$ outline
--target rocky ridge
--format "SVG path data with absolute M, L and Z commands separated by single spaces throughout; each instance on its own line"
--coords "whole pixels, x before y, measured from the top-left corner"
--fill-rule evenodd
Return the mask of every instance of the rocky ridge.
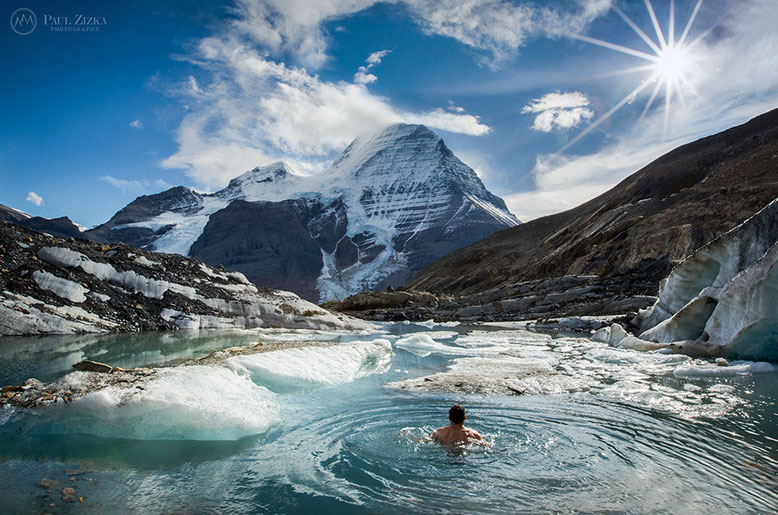
M 371 324 L 342 315 L 335 315 L 288 292 L 255 287 L 242 274 L 208 266 L 194 259 L 139 250 L 123 244 L 98 244 L 82 240 L 57 238 L 4 222 L 0 223 L 0 335 L 51 334 L 217 328 L 284 327 L 361 329 Z

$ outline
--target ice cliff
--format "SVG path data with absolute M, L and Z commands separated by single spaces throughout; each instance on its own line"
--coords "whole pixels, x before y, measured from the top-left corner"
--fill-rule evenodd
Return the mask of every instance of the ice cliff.
M 778 359 L 778 245 L 778 198 L 743 223 L 702 247 L 674 268 L 668 277 L 662 281 L 658 299 L 652 307 L 639 313 L 636 321 L 641 330 L 640 339 L 658 343 L 673 343 L 686 350 L 714 355 L 728 355 L 764 359 Z

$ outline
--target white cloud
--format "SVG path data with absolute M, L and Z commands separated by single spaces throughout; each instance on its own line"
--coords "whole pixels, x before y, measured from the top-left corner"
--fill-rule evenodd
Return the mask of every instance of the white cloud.
M 608 11 L 612 0 L 576 0 L 565 7 L 552 8 L 526 4 L 517 5 L 509 0 L 387 0 L 405 6 L 427 33 L 453 38 L 461 43 L 484 53 L 483 62 L 493 66 L 510 57 L 531 37 L 581 31 L 593 20 Z M 321 67 L 327 60 L 327 36 L 322 28 L 324 24 L 363 10 L 377 3 L 377 0 L 238 0 L 235 10 L 236 18 L 232 28 L 237 35 L 247 38 L 276 55 L 290 52 L 301 65 L 315 69 Z
M 550 132 L 555 128 L 564 130 L 576 127 L 584 120 L 592 119 L 594 112 L 586 106 L 591 105 L 588 99 L 582 92 L 570 92 L 566 93 L 554 92 L 533 100 L 522 109 L 522 113 L 532 113 L 537 114 L 531 129 L 543 132 Z
M 129 126 L 136 129 L 142 129 L 143 127 L 143 123 L 142 125 L 141 121 L 137 119 L 131 122 L 130 122 Z
M 32 191 L 30 191 L 26 197 L 26 201 L 31 203 L 39 207 L 44 204 L 44 200 L 41 196 L 36 193 Z
M 487 134 L 491 131 L 490 127 L 481 123 L 480 119 L 476 116 L 460 112 L 454 113 L 448 112 L 440 108 L 437 108 L 432 110 L 416 114 L 409 113 L 404 115 L 404 121 L 411 123 L 419 123 L 434 128 L 438 128 L 450 132 L 476 136 L 481 136 Z
M 327 61 L 327 38 L 322 28 L 324 23 L 365 9 L 374 4 L 376 0 L 238 0 L 235 9 L 236 19 L 232 27 L 235 34 L 242 38 L 247 38 L 253 43 L 267 49 L 274 54 L 291 53 L 301 65 L 311 68 L 319 68 Z
M 392 51 L 385 48 L 385 50 L 377 51 L 370 54 L 366 60 L 369 66 L 373 66 L 381 63 L 382 59 Z
M 453 101 L 449 100 L 448 105 L 448 110 L 453 112 L 460 113 L 464 113 L 465 109 L 461 107 L 456 105 Z
M 213 80 L 209 85 L 198 84 L 195 91 L 189 79 L 187 88 L 192 106 L 177 130 L 178 151 L 161 162 L 163 167 L 182 169 L 199 184 L 207 189 L 223 186 L 229 179 L 245 170 L 280 159 L 288 160 L 308 171 L 317 169 L 335 152 L 339 152 L 356 137 L 396 122 L 422 123 L 432 128 L 469 135 L 485 135 L 490 129 L 476 116 L 462 112 L 451 113 L 439 108 L 418 112 L 405 111 L 392 106 L 388 100 L 370 92 L 363 81 L 349 82 L 331 82 L 322 80 L 305 69 L 273 61 L 232 34 L 201 40 L 197 54 L 192 60 L 211 73 Z M 382 51 L 369 55 L 364 71 L 378 64 L 388 51 Z
M 354 77 L 354 82 L 360 84 L 368 84 L 376 81 L 377 77 L 368 71 L 378 64 L 380 64 L 382 59 L 391 51 L 389 50 L 383 50 L 372 53 L 366 60 L 366 65 L 360 67 Z
M 689 77 L 691 94 L 686 95 L 685 103 L 674 102 L 667 133 L 663 128 L 664 105 L 660 96 L 656 108 L 630 130 L 616 136 L 611 143 L 588 155 L 538 155 L 533 172 L 536 188 L 532 191 L 518 193 L 505 197 L 509 208 L 521 219 L 525 221 L 571 208 L 605 191 L 663 154 L 683 144 L 742 123 L 755 116 L 777 107 L 778 89 L 778 36 L 772 20 L 778 19 L 778 3 L 768 0 L 752 0 L 741 4 L 724 20 L 720 38 L 702 42 L 696 49 L 699 72 Z M 635 101 L 642 105 L 647 99 L 645 93 Z
M 155 189 L 168 189 L 172 187 L 169 183 L 161 179 L 157 179 L 153 181 L 145 180 L 133 180 L 119 179 L 110 175 L 100 176 L 100 180 L 127 193 L 140 194 Z

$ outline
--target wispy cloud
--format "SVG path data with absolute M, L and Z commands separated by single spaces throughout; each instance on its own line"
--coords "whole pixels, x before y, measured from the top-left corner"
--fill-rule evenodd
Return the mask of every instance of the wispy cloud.
M 452 38 L 467 46 L 482 52 L 480 61 L 493 69 L 516 54 L 519 48 L 532 38 L 544 36 L 556 36 L 564 33 L 584 31 L 593 20 L 606 13 L 611 5 L 611 0 L 581 0 L 552 7 L 498 0 L 406 0 L 407 6 L 415 15 L 420 26 L 429 33 Z
M 493 67 L 510 57 L 530 38 L 542 35 L 555 35 L 564 32 L 581 32 L 592 21 L 607 12 L 612 0 L 576 0 L 557 7 L 542 7 L 528 3 L 520 4 L 506 0 L 393 0 L 393 3 L 404 4 L 423 30 L 431 34 L 452 38 L 481 53 L 481 61 Z M 237 16 L 232 29 L 235 33 L 268 50 L 273 54 L 288 53 L 294 56 L 297 62 L 310 69 L 320 68 L 327 60 L 327 35 L 323 28 L 324 24 L 363 10 L 375 4 L 379 0 L 329 0 L 307 1 L 271 0 L 239 0 L 235 8 Z
M 100 180 L 127 193 L 138 194 L 154 190 L 167 189 L 173 187 L 168 183 L 160 178 L 152 181 L 148 180 L 135 180 L 119 179 L 110 175 L 100 176 Z
M 32 191 L 30 191 L 26 197 L 26 201 L 35 205 L 39 207 L 44 204 L 44 200 L 43 197 Z
M 370 69 L 381 63 L 381 61 L 391 50 L 382 50 L 370 54 L 366 60 L 366 64 L 360 67 L 354 77 L 354 82 L 360 84 L 368 84 L 376 81 L 377 77 L 369 72 Z
M 143 127 L 143 125 L 141 121 L 137 119 L 130 122 L 129 126 L 132 128 L 138 129 L 142 129 Z
M 550 132 L 555 129 L 568 129 L 576 127 L 583 121 L 590 119 L 594 116 L 594 112 L 588 107 L 590 103 L 587 97 L 582 92 L 570 92 L 566 93 L 554 92 L 533 100 L 522 109 L 522 113 L 532 113 L 536 115 L 531 129 L 542 132 Z

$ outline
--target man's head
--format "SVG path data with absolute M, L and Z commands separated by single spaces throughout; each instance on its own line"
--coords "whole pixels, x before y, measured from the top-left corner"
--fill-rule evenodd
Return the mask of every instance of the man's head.
M 465 409 L 461 406 L 457 404 L 451 407 L 449 411 L 449 420 L 454 424 L 462 424 L 466 418 L 465 413 Z

